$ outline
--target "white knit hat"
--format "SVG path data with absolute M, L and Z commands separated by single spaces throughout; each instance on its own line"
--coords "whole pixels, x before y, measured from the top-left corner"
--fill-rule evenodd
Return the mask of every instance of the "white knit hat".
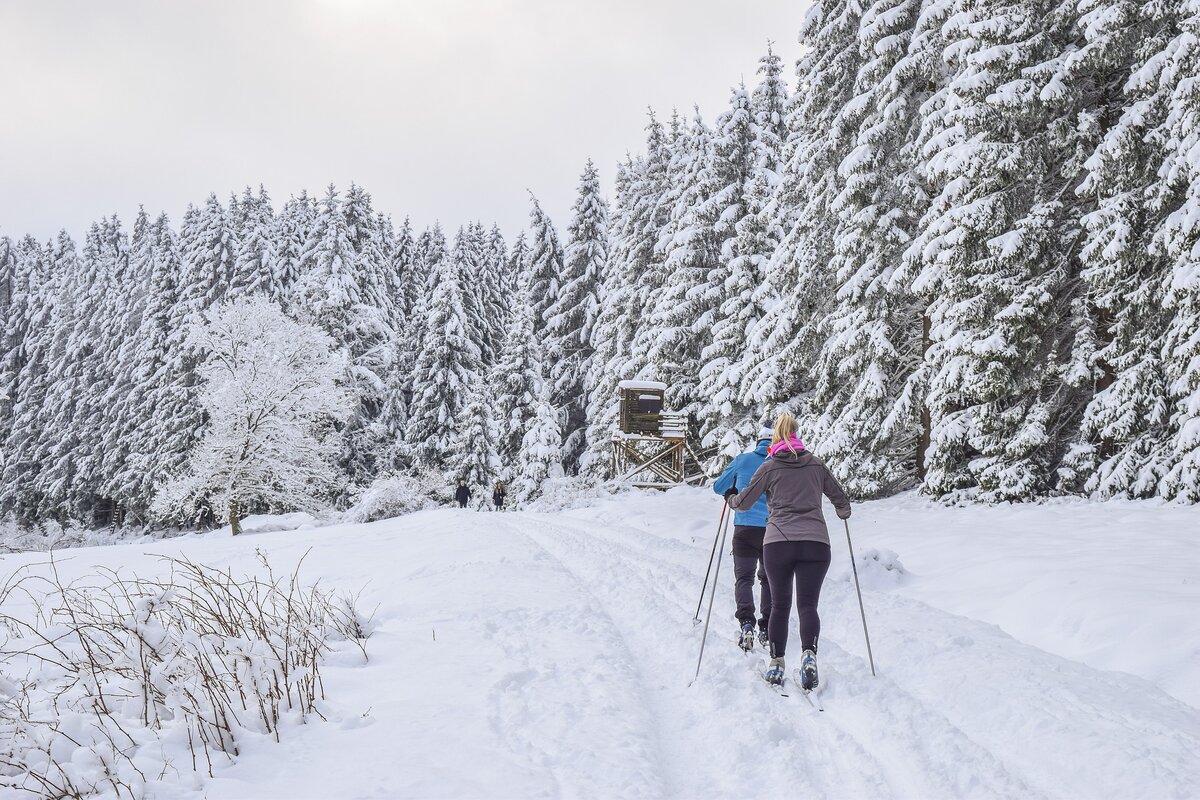
M 772 439 L 774 435 L 774 430 L 772 425 L 764 423 L 759 435 L 759 440 L 766 439 Z

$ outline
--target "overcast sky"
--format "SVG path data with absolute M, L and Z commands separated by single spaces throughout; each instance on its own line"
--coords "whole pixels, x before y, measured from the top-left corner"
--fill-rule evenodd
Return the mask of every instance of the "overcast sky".
M 422 0 L 217 0 L 166 2 L 159 0 L 3 0 L 0 14 L 0 234 L 48 237 L 63 226 L 79 240 L 90 221 L 114 211 L 129 223 L 139 204 L 169 213 L 176 227 L 186 203 L 263 182 L 279 207 L 291 193 L 358 182 L 371 192 L 378 209 L 422 226 L 439 219 L 450 229 L 472 218 L 499 222 L 510 240 L 528 218 L 527 188 L 535 193 L 564 228 L 579 174 L 588 156 L 596 161 L 609 194 L 615 163 L 629 150 L 641 152 L 647 106 L 665 116 L 676 106 L 689 115 L 695 102 L 711 123 L 740 79 L 753 83 L 758 59 L 771 39 L 792 72 L 805 3 L 797 0 Z

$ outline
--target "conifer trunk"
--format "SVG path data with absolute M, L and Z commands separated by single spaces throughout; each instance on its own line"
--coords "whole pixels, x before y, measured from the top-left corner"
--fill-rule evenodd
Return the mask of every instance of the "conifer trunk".
M 231 499 L 229 505 L 229 518 L 232 535 L 241 535 L 240 507 L 238 501 L 235 499 Z

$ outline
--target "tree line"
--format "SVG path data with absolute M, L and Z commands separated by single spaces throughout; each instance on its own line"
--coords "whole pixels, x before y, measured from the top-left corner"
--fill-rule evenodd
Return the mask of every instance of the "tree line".
M 189 324 L 218 303 L 261 294 L 295 319 L 320 327 L 347 355 L 355 408 L 339 429 L 340 500 L 380 475 L 436 469 L 477 483 L 504 476 L 528 497 L 551 474 L 605 478 L 616 415 L 615 384 L 625 377 L 665 381 L 671 406 L 687 411 L 702 446 L 732 455 L 754 436 L 762 416 L 785 408 L 801 419 L 804 436 L 854 495 L 872 498 L 915 486 L 934 496 L 1004 502 L 1064 493 L 1200 500 L 1200 85 L 1200 5 L 1120 0 L 818 0 L 806 15 L 794 80 L 769 48 L 752 86 L 738 85 L 711 125 L 699 114 L 649 117 L 644 151 L 617 165 L 609 207 L 594 164 L 585 167 L 564 238 L 534 199 L 528 229 L 509 245 L 498 229 L 471 222 L 448 237 L 438 225 L 419 232 L 376 211 L 363 188 L 292 197 L 276 211 L 264 189 L 188 208 L 179 226 L 141 212 L 128 232 L 115 216 L 94 223 L 80 247 L 65 232 L 50 241 L 0 239 L 2 513 L 23 522 L 144 517 L 159 483 L 178 472 L 208 424 L 197 400 L 197 355 L 185 345 Z
M 754 435 L 762 411 L 790 409 L 813 447 L 854 495 L 870 498 L 913 486 L 940 497 L 1012 502 L 1065 493 L 1200 501 L 1200 82 L 1200 4 L 1118 0 L 817 0 L 799 33 L 804 50 L 790 91 L 778 58 L 767 52 L 753 87 L 738 86 L 711 127 L 699 116 L 649 121 L 644 153 L 625 162 L 617 174 L 610 263 L 598 325 L 593 386 L 631 375 L 667 381 L 674 404 L 692 413 L 706 444 L 732 454 Z M 600 391 L 591 415 L 603 432 L 614 413 Z

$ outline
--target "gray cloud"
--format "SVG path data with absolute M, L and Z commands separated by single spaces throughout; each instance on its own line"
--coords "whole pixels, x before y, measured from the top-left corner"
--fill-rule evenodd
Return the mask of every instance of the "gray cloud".
M 578 174 L 589 156 L 597 162 L 609 189 L 616 160 L 641 148 L 647 106 L 666 116 L 674 105 L 689 116 L 696 102 L 711 122 L 741 77 L 749 83 L 769 38 L 788 63 L 799 53 L 796 37 L 807 3 L 782 0 L 607 0 L 600 2 L 408 0 L 206 0 L 202 2 L 29 0 L 0 7 L 0 97 L 0 233 L 48 236 L 62 226 L 78 237 L 90 221 L 113 211 L 129 221 L 140 203 L 178 219 L 187 203 L 263 182 L 279 202 L 295 191 L 357 181 L 373 193 L 378 208 L 421 225 L 440 219 L 450 227 L 474 218 L 499 222 L 510 237 L 527 221 L 527 188 L 535 192 L 560 225 L 565 225 Z

